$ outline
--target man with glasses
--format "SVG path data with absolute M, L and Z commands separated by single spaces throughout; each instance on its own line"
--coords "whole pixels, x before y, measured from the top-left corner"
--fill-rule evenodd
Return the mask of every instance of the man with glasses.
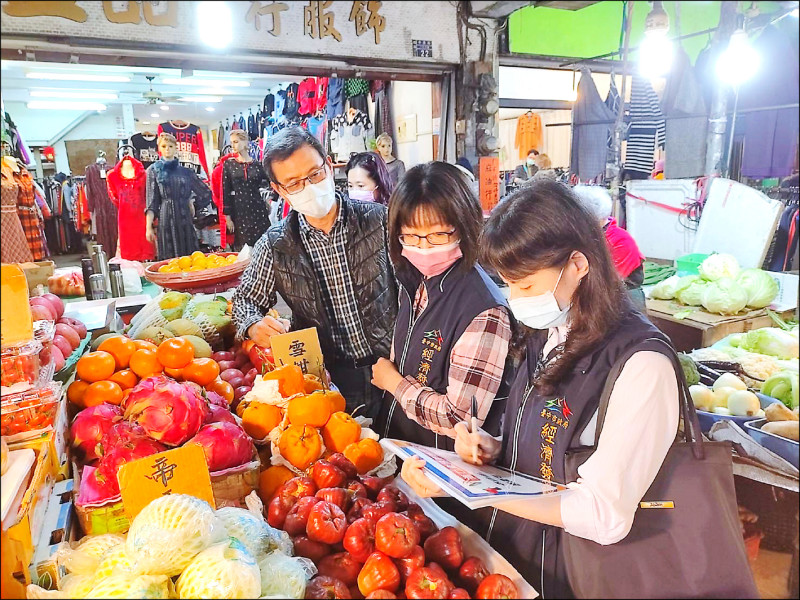
M 252 259 L 233 298 L 233 315 L 239 339 L 250 338 L 261 346 L 270 347 L 270 336 L 288 332 L 291 323 L 265 314 L 276 304 L 278 292 L 292 310 L 292 329 L 317 328 L 328 371 L 346 399 L 348 412 L 363 404 L 360 415 L 376 417 L 382 392 L 371 385 L 371 368 L 378 358 L 388 356 L 397 312 L 397 289 L 387 250 L 387 208 L 376 203 L 353 201 L 336 193 L 331 162 L 317 139 L 302 128 L 290 127 L 279 132 L 266 143 L 263 164 L 272 187 L 293 209 L 285 219 L 270 228 L 254 247 Z

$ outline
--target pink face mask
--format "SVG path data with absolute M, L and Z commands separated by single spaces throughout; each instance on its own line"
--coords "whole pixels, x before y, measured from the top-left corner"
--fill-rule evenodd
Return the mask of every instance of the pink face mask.
M 425 277 L 433 277 L 442 273 L 452 266 L 455 262 L 463 256 L 460 247 L 460 240 L 450 244 L 423 249 L 416 247 L 404 246 L 401 254 Z
M 374 201 L 375 199 L 373 190 L 355 189 L 348 190 L 348 195 L 350 199 L 358 201 Z

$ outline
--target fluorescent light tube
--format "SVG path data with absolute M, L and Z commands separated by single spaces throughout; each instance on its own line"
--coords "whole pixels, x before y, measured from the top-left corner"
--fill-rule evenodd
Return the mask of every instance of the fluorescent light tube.
M 185 102 L 210 103 L 217 103 L 222 102 L 223 98 L 220 96 L 186 96 L 184 97 L 180 97 L 179 100 Z
M 90 91 L 82 92 L 75 92 L 55 90 L 43 91 L 45 90 L 32 90 L 28 93 L 31 97 L 40 98 L 72 99 L 101 100 L 114 100 L 118 99 L 118 95 L 114 93 L 94 92 Z
M 26 73 L 26 78 L 48 80 L 81 81 L 106 82 L 117 82 L 122 83 L 131 81 L 130 76 L 114 75 L 84 74 L 85 73 L 70 73 L 66 72 L 62 73 L 41 72 L 35 71 Z
M 73 102 L 51 101 L 32 101 L 27 103 L 27 108 L 32 109 L 59 110 L 75 110 L 98 111 L 103 111 L 107 108 L 105 104 L 94 102 Z
M 183 78 L 163 78 L 160 83 L 171 85 L 199 86 L 222 87 L 250 87 L 250 82 L 245 80 L 227 79 L 205 79 Z

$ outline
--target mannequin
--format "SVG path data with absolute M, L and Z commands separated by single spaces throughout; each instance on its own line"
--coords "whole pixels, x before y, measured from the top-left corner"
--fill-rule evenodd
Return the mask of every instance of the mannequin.
M 394 186 L 395 186 L 406 171 L 403 161 L 393 156 L 393 143 L 391 138 L 387 133 L 383 133 L 376 138 L 376 148 L 385 162 Z
M 1 194 L 0 217 L 0 236 L 2 240 L 0 247 L 0 257 L 3 263 L 22 262 L 29 262 L 33 260 L 30 248 L 25 235 L 17 209 L 20 187 L 14 176 L 20 172 L 20 168 L 15 158 L 9 154 L 11 146 L 4 140 L 1 147 L 2 157 L 1 169 L 2 175 L 0 189 Z
M 261 195 L 260 188 L 269 188 L 267 176 L 260 162 L 253 160 L 249 153 L 249 139 L 248 132 L 244 130 L 233 130 L 230 135 L 235 156 L 223 163 L 222 186 L 222 195 L 227 231 L 234 236 L 234 249 L 238 251 L 246 244 L 252 247 L 270 226 L 269 209 Z
M 115 256 L 117 252 L 118 234 L 118 215 L 116 207 L 111 201 L 108 195 L 107 182 L 107 175 L 111 169 L 106 160 L 106 153 L 102 150 L 98 150 L 95 163 L 88 165 L 85 170 L 85 188 L 89 210 L 92 216 L 92 221 L 98 243 L 102 245 L 108 256 Z
M 211 190 L 202 182 L 194 171 L 179 164 L 177 158 L 177 139 L 172 135 L 164 132 L 159 136 L 158 147 L 162 158 L 147 169 L 147 200 L 145 234 L 146 239 L 152 243 L 156 243 L 155 219 L 158 219 L 157 247 L 159 260 L 188 255 L 199 249 L 197 234 L 192 221 L 196 210 L 203 210 L 211 204 Z
M 140 261 L 153 260 L 155 256 L 155 246 L 145 237 L 146 227 L 146 218 L 145 214 L 146 200 L 146 184 L 147 178 L 145 169 L 142 163 L 131 155 L 125 155 L 113 170 L 109 172 L 107 178 L 107 184 L 109 196 L 112 202 L 117 207 L 119 218 L 118 226 L 120 255 L 123 259 Z

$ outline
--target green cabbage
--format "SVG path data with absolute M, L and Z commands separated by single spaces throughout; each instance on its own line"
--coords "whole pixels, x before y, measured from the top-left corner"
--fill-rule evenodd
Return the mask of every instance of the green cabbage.
M 778 328 L 770 327 L 767 327 L 751 331 L 745 334 L 738 341 L 738 347 L 744 350 L 776 357 L 783 360 L 793 359 L 797 359 L 800 353 L 798 338 L 791 333 Z
M 701 263 L 698 268 L 699 274 L 705 279 L 709 281 L 716 281 L 722 278 L 736 278 L 740 271 L 740 267 L 736 258 L 729 254 L 712 254 Z
M 769 378 L 762 386 L 761 390 L 763 394 L 776 398 L 786 405 L 789 409 L 793 409 L 800 405 L 800 376 L 797 372 L 787 371 L 783 371 Z
M 676 293 L 677 300 L 686 305 L 691 306 L 701 306 L 703 293 L 706 287 L 710 283 L 698 277 L 687 286 Z M 696 276 L 687 276 L 691 278 Z
M 747 293 L 732 278 L 724 277 L 710 283 L 704 288 L 702 300 L 702 305 L 708 312 L 729 315 L 735 314 L 745 308 L 747 303 Z
M 748 299 L 747 306 L 754 308 L 763 308 L 769 306 L 778 294 L 779 288 L 777 281 L 768 273 L 760 269 L 747 269 L 740 272 L 736 280 L 748 294 Z
M 666 300 L 672 300 L 675 296 L 677 286 L 682 278 L 677 275 L 673 275 L 655 285 L 650 292 L 650 297 L 655 299 Z

